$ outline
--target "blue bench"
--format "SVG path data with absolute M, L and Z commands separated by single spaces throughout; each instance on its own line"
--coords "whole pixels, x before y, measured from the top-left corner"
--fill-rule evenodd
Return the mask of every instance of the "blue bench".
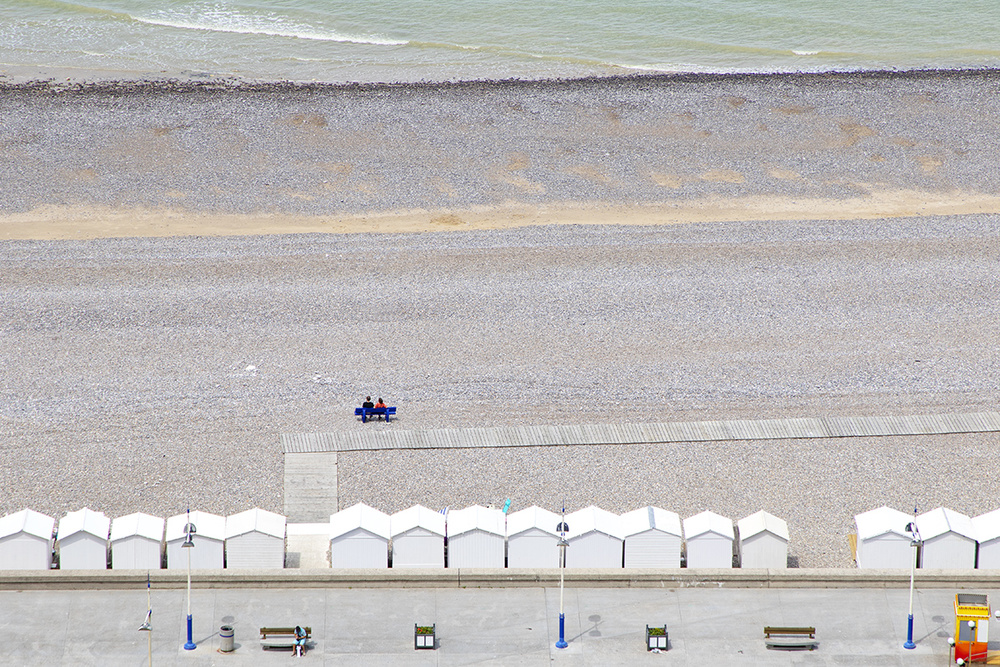
M 390 422 L 390 416 L 397 414 L 395 405 L 390 407 L 380 408 L 367 408 L 359 407 L 355 409 L 354 416 L 361 416 L 363 424 L 366 422 L 372 417 L 384 416 L 386 422 Z

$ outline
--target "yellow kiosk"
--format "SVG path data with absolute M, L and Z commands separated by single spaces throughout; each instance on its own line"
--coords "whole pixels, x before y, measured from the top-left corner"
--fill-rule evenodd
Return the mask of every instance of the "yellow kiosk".
M 966 664 L 976 662 L 986 663 L 988 658 L 988 643 L 990 608 L 987 595 L 980 594 L 958 593 L 955 599 L 956 628 L 954 638 L 954 655 L 956 662 L 961 660 Z

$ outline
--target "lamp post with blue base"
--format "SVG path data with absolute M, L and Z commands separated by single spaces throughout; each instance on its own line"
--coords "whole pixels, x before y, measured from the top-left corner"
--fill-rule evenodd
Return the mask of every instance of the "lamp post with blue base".
M 916 566 L 916 562 L 919 556 L 919 547 L 923 544 L 916 521 L 917 511 L 915 507 L 914 512 L 914 521 L 906 525 L 905 529 L 911 536 L 911 546 L 914 547 L 914 555 L 911 564 L 909 599 L 909 608 L 907 628 L 907 639 L 903 646 L 906 649 L 913 649 L 917 647 L 913 639 L 913 604 L 914 574 Z
M 568 527 L 565 521 L 565 507 L 563 507 L 562 514 L 562 519 L 557 527 L 560 534 L 560 539 L 557 545 L 560 550 L 560 599 L 559 622 L 559 638 L 555 645 L 557 648 L 562 649 L 569 646 L 565 639 L 564 593 L 564 572 L 566 564 L 566 548 L 568 545 L 566 538 L 566 534 Z
M 193 624 L 191 610 L 191 550 L 194 546 L 193 539 L 193 534 L 196 533 L 196 527 L 190 522 L 190 508 L 187 511 L 187 522 L 184 528 L 185 536 L 185 540 L 182 544 L 182 548 L 187 549 L 187 618 L 186 616 L 187 641 L 184 645 L 184 650 L 192 650 L 198 647 L 193 641 Z

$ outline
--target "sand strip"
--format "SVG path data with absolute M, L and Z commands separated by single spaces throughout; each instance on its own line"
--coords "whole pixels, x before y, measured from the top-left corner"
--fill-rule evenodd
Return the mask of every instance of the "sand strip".
M 403 233 L 502 229 L 547 225 L 625 225 L 642 226 L 721 222 L 774 221 L 871 220 L 939 215 L 1000 214 L 1000 195 L 955 192 L 946 194 L 912 191 L 894 191 L 841 200 L 765 196 L 723 199 L 719 198 L 657 204 L 626 206 L 597 203 L 585 204 L 518 205 L 456 209 L 392 211 L 357 215 L 315 216 L 284 214 L 211 214 L 169 210 L 123 210 L 95 208 L 42 207 L 31 212 L 0 217 L 0 240 L 38 240 L 189 236 L 245 236 L 312 233 L 352 234 L 357 233 Z

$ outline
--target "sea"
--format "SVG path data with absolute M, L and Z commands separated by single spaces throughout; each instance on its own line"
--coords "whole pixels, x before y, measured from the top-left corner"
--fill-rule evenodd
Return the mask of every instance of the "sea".
M 994 68 L 1000 66 L 1000 0 L 77 0 L 0 0 L 0 77 L 12 72 L 61 70 L 100 77 L 198 77 L 266 81 L 387 82 L 570 78 L 659 72 L 716 73 Z

